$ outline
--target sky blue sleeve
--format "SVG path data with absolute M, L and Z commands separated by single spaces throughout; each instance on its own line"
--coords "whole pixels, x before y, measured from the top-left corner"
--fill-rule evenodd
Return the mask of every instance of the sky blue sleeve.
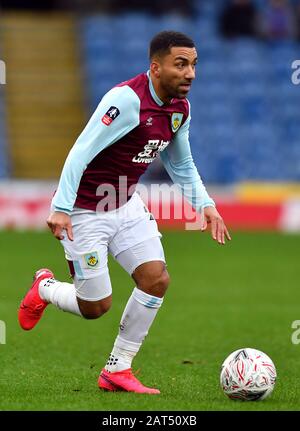
M 215 204 L 208 194 L 195 165 L 192 157 L 189 140 L 189 128 L 191 117 L 190 114 L 185 122 L 176 133 L 172 141 L 166 149 L 160 153 L 160 156 L 164 166 L 173 182 L 178 185 L 181 191 L 184 196 L 196 211 L 200 211 L 207 206 L 215 206 Z
M 103 98 L 89 121 L 72 148 L 65 162 L 61 175 L 56 193 L 53 198 L 52 203 L 53 210 L 65 212 L 69 214 L 72 210 L 77 196 L 77 191 L 83 174 L 88 164 L 94 159 L 97 154 L 123 137 L 139 124 L 140 100 L 134 91 L 128 86 L 112 88 Z M 103 117 L 111 107 L 116 107 L 119 111 L 119 115 L 107 126 L 101 121 Z

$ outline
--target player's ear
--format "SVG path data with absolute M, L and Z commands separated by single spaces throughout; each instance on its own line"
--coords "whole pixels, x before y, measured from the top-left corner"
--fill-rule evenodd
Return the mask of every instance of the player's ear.
M 155 60 L 153 59 L 150 65 L 150 69 L 153 75 L 157 78 L 161 77 L 160 76 L 160 64 L 155 58 Z

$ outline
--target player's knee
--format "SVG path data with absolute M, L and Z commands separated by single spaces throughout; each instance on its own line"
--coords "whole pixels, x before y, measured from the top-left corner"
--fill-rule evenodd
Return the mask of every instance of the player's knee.
M 110 297 L 103 299 L 104 300 L 90 302 L 86 301 L 78 301 L 80 310 L 82 315 L 84 318 L 89 320 L 96 319 L 100 317 L 104 314 L 110 309 L 112 301 L 110 295 Z
M 164 262 L 148 262 L 139 266 L 132 275 L 133 278 L 137 284 L 137 287 L 146 293 L 158 297 L 163 297 L 167 289 L 170 282 L 170 278 Z
M 106 305 L 104 306 L 95 306 L 92 308 L 81 310 L 81 312 L 84 318 L 88 320 L 92 320 L 97 319 L 107 312 L 109 310 L 110 306 Z
M 98 310 L 94 309 L 95 310 L 81 310 L 81 313 L 84 318 L 88 320 L 94 320 L 98 318 L 102 315 Z
M 167 270 L 165 268 L 158 274 L 154 274 L 149 280 L 147 284 L 147 286 L 142 287 L 146 287 L 145 291 L 153 296 L 162 297 L 164 296 L 167 290 L 168 286 L 170 282 L 170 277 Z
M 170 277 L 168 272 L 165 268 L 157 281 L 158 286 L 161 291 L 165 293 L 170 283 Z

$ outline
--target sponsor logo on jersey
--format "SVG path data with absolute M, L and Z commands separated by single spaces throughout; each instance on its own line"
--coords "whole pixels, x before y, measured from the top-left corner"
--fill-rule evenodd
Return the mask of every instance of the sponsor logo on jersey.
M 118 108 L 114 106 L 111 106 L 102 118 L 102 122 L 106 125 L 108 126 L 119 116 L 120 112 Z
M 179 128 L 182 122 L 183 116 L 183 114 L 181 113 L 173 113 L 171 117 L 171 125 L 173 133 L 175 133 Z
M 84 257 L 86 264 L 90 267 L 96 267 L 99 261 L 98 254 L 97 252 L 92 252 L 84 255 Z
M 138 153 L 138 155 L 133 157 L 132 162 L 139 163 L 146 163 L 144 164 L 152 163 L 155 158 L 157 157 L 158 153 L 162 151 L 168 146 L 169 142 L 170 141 L 166 141 L 157 139 L 158 140 L 148 140 L 148 143 L 144 146 L 144 150 L 143 151 Z

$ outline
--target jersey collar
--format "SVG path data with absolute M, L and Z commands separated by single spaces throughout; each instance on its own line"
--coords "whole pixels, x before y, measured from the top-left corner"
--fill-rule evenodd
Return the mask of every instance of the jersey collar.
M 149 82 L 149 88 L 151 95 L 154 100 L 159 106 L 163 106 L 164 104 L 164 103 L 157 95 L 154 89 L 152 81 L 150 75 L 150 70 L 148 70 L 147 73 L 148 78 Z

